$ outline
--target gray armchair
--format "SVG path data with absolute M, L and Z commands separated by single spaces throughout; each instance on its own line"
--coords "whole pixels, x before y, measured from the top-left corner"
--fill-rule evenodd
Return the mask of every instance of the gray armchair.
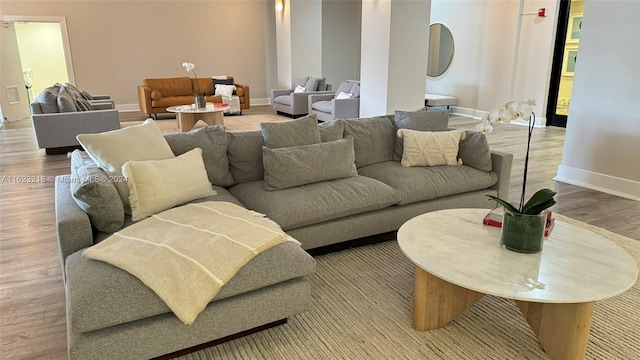
M 360 89 L 360 81 L 348 80 L 342 82 L 335 93 L 328 94 L 310 95 L 308 101 L 308 114 L 316 114 L 318 121 L 327 121 L 339 118 L 346 119 L 359 117 Z M 348 98 L 337 98 L 342 93 L 347 94 Z
M 303 116 L 308 114 L 308 96 L 314 94 L 334 94 L 330 91 L 331 85 L 326 83 L 326 78 L 321 78 L 306 77 L 297 80 L 294 84 L 294 89 L 271 89 L 271 107 L 276 110 L 278 114 L 293 117 Z M 297 86 L 304 88 L 303 92 L 295 92 Z

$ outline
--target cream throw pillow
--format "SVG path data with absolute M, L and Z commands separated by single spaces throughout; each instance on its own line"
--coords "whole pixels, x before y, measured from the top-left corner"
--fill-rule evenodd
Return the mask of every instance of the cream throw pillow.
M 403 139 L 403 151 L 401 163 L 402 167 L 421 166 L 454 165 L 463 165 L 457 158 L 460 140 L 464 139 L 466 135 L 464 131 L 460 130 L 431 132 L 429 131 L 418 131 L 407 129 L 398 129 L 397 136 Z
M 352 94 L 350 93 L 341 92 L 334 98 L 337 99 L 350 99 L 352 96 Z
M 160 212 L 193 200 L 209 196 L 215 194 L 209 181 L 204 165 L 201 148 L 195 148 L 173 159 L 142 161 L 128 161 L 122 167 L 122 171 L 126 178 L 130 194 L 129 198 L 131 206 L 133 221 L 138 221 Z
M 233 91 L 236 90 L 236 89 L 235 85 L 231 85 L 215 84 L 215 95 L 219 95 L 227 97 L 231 97 L 233 95 Z
M 294 88 L 294 93 L 304 93 L 306 90 L 306 88 L 300 85 L 297 85 L 295 89 Z
M 77 139 L 94 162 L 108 175 L 110 180 L 114 182 L 125 208 L 125 212 L 130 213 L 129 202 L 129 191 L 126 180 L 122 173 L 122 166 L 125 162 L 133 160 L 156 160 L 174 158 L 175 156 L 154 120 L 148 119 L 142 124 L 102 133 L 77 135 Z

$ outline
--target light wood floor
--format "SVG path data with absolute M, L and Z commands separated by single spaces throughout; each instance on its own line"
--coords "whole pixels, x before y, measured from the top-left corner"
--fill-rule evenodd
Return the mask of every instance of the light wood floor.
M 66 359 L 66 341 L 64 293 L 55 230 L 54 198 L 52 176 L 69 173 L 69 160 L 63 155 L 46 156 L 43 150 L 37 149 L 29 120 L 2 125 L 0 133 L 0 359 Z M 555 183 L 552 179 L 561 160 L 565 129 L 549 127 L 534 130 L 528 184 L 530 192 L 546 187 L 558 190 L 557 205 L 552 209 L 564 215 L 640 240 L 640 203 L 599 192 L 565 184 Z M 515 157 L 510 190 L 510 201 L 517 202 L 519 198 L 526 140 L 526 126 L 502 125 L 488 136 L 492 148 L 513 153 Z M 471 129 L 477 124 L 473 120 L 456 118 L 451 121 L 451 127 Z M 257 106 L 243 112 L 247 115 L 274 114 L 268 106 Z M 146 119 L 143 113 L 122 113 L 120 119 L 129 121 Z M 25 179 L 35 180 L 33 183 L 16 182 Z

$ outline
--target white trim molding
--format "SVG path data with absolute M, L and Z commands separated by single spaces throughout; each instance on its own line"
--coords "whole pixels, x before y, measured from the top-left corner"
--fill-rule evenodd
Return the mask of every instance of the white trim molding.
M 632 180 L 594 172 L 582 169 L 575 168 L 564 165 L 558 165 L 557 174 L 553 180 L 583 187 L 634 200 L 640 201 L 640 182 Z

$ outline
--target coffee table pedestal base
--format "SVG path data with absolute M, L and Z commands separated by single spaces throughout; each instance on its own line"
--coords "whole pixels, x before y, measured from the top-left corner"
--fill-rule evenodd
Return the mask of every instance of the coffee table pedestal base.
M 217 111 L 213 112 L 191 113 L 182 112 L 178 112 L 177 117 L 179 128 L 181 132 L 186 132 L 192 129 L 199 120 L 203 120 L 206 124 L 210 125 L 224 125 L 224 119 L 222 111 Z
M 538 338 L 545 352 L 554 360 L 563 360 L 584 359 L 587 345 L 593 310 L 594 302 L 578 303 L 538 303 L 522 301 L 515 301 L 531 328 Z M 421 331 L 436 329 L 445 325 L 480 299 L 484 294 L 455 285 L 430 274 L 416 266 L 414 301 L 414 312 L 413 325 L 414 329 Z

